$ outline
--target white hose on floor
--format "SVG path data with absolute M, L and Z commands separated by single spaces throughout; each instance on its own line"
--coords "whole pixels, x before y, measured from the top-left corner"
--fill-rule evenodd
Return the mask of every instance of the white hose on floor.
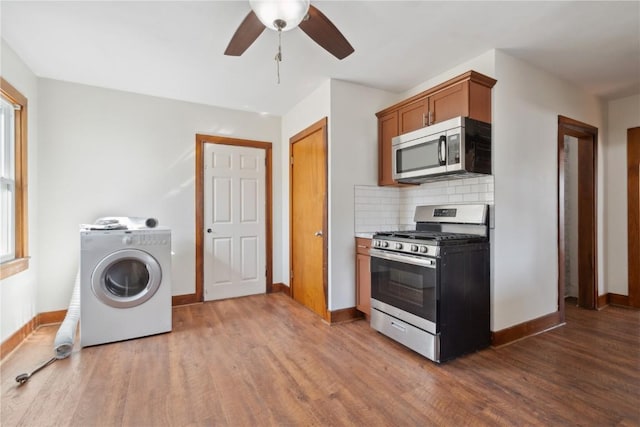
M 71 353 L 73 348 L 76 330 L 80 315 L 80 271 L 78 270 L 72 295 L 69 307 L 62 323 L 57 332 L 54 342 L 54 356 L 48 360 L 41 364 L 30 373 L 24 373 L 20 374 L 16 377 L 16 381 L 20 386 L 24 384 L 36 373 L 57 360 L 67 358 Z
M 54 344 L 55 357 L 58 359 L 63 359 L 67 357 L 71 354 L 73 348 L 77 325 L 80 317 L 80 271 L 78 270 L 72 295 L 69 307 L 65 317 L 55 337 Z

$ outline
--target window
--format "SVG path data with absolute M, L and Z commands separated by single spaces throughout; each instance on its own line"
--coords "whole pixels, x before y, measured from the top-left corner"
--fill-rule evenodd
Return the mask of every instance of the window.
M 27 99 L 4 79 L 0 77 L 0 228 L 0 280 L 28 269 L 27 223 Z

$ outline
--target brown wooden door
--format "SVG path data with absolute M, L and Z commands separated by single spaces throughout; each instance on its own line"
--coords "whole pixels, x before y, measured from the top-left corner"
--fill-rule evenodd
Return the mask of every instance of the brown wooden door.
M 379 139 L 378 152 L 379 159 L 378 160 L 379 169 L 378 174 L 378 185 L 382 186 L 387 185 L 396 185 L 397 183 L 392 178 L 392 138 L 399 135 L 398 120 L 398 111 L 394 111 L 390 113 L 378 118 L 378 135 Z
M 628 183 L 627 187 L 628 213 L 628 289 L 629 305 L 633 307 L 640 307 L 640 127 L 628 129 L 627 134 L 627 175 Z
M 326 118 L 291 138 L 291 237 L 291 290 L 293 298 L 321 316 L 327 319 L 327 205 L 327 139 L 326 134 L 327 122 Z
M 427 125 L 428 105 L 428 101 L 425 97 L 424 99 L 417 101 L 400 108 L 398 112 L 399 128 L 399 133 L 402 134 L 421 128 Z
M 593 137 L 589 136 L 579 137 L 578 150 L 578 266 L 579 271 L 578 280 L 579 285 L 578 298 L 578 306 L 585 308 L 593 309 L 597 307 L 596 270 L 596 256 L 595 252 L 596 246 L 596 226 L 595 222 L 596 216 L 596 205 L 594 196 L 595 190 L 595 158 Z
M 469 111 L 468 90 L 469 87 L 468 80 L 454 85 L 448 88 L 429 96 L 429 123 L 432 124 L 460 116 L 469 116 Z

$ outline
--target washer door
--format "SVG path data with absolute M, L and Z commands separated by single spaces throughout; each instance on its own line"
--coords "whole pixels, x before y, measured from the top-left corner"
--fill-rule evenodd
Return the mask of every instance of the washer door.
M 149 300 L 156 292 L 161 284 L 162 274 L 161 266 L 153 256 L 146 252 L 134 249 L 126 249 L 111 253 L 100 261 L 93 272 L 91 282 L 93 292 L 98 299 L 109 306 L 120 308 L 125 308 L 137 306 Z

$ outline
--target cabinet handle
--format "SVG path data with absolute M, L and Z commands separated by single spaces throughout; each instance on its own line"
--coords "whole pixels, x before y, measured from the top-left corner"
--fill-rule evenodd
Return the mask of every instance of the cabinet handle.
M 423 112 L 422 119 L 423 119 L 422 122 L 423 122 L 422 126 L 425 127 L 427 125 L 426 120 L 426 116 Z
M 431 125 L 432 123 L 432 111 L 429 111 L 428 114 L 428 124 Z

